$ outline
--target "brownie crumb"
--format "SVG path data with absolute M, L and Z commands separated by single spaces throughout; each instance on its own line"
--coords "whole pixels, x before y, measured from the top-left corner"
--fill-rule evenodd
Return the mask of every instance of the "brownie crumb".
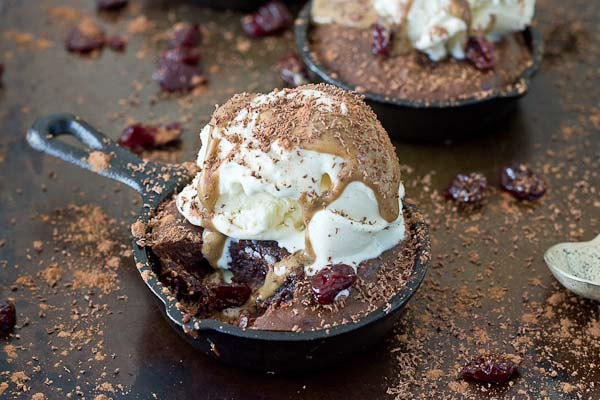
M 90 165 L 93 171 L 100 172 L 110 167 L 111 156 L 100 151 L 92 151 L 89 155 L 87 161 Z

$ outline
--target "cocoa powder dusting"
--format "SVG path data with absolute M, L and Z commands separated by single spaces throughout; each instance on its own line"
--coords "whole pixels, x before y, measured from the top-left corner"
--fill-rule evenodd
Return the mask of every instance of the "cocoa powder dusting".
M 84 370 L 96 365 L 107 365 L 107 355 L 104 349 L 104 338 L 105 322 L 113 312 L 106 303 L 107 297 L 120 298 L 125 303 L 127 296 L 121 294 L 121 262 L 132 257 L 123 225 L 111 218 L 98 205 L 70 205 L 45 215 L 35 217 L 52 233 L 52 242 L 42 250 L 41 241 L 33 241 L 31 262 L 35 263 L 39 272 L 34 276 L 21 274 L 9 287 L 17 297 L 30 299 L 26 303 L 22 300 L 17 303 L 17 312 L 24 310 L 26 317 L 19 319 L 14 335 L 17 340 L 2 347 L 9 363 L 14 364 L 30 359 L 33 352 L 40 346 L 47 349 L 52 356 L 49 360 L 33 357 L 33 364 L 29 360 L 27 370 L 13 372 L 4 383 L 0 377 L 0 394 L 7 391 L 13 395 L 25 394 L 31 391 L 30 381 L 34 376 L 37 381 L 47 371 L 57 368 L 78 378 Z M 103 374 L 91 374 L 85 379 L 98 380 L 96 391 L 122 395 L 128 390 L 120 383 L 107 383 Z M 41 325 L 41 340 L 35 344 L 18 341 L 20 329 L 29 329 L 30 324 Z M 53 393 L 61 393 L 69 399 L 81 389 L 70 389 L 54 386 L 51 378 L 45 378 L 45 386 Z M 61 360 L 72 354 L 81 354 L 86 361 L 76 369 Z M 47 391 L 28 394 L 34 399 L 46 399 Z M 69 309 L 70 318 L 64 319 L 60 314 Z

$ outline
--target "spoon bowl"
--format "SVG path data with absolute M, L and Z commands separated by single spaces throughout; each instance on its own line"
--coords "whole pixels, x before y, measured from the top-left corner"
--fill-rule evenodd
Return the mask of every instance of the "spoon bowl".
M 555 245 L 548 249 L 544 255 L 544 260 L 555 277 L 565 288 L 583 297 L 594 300 L 600 301 L 600 234 L 594 239 L 588 242 L 566 243 L 562 243 Z

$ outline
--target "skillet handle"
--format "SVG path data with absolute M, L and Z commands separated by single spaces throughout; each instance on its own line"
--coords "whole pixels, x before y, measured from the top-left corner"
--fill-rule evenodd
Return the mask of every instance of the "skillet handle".
M 65 114 L 54 114 L 37 119 L 27 134 L 27 141 L 35 149 L 80 167 L 97 173 L 108 178 L 121 182 L 131 187 L 143 196 L 147 194 L 146 184 L 154 175 L 153 171 L 164 170 L 165 166 L 144 161 L 136 155 L 120 146 L 75 115 L 63 113 Z M 83 144 L 81 148 L 56 139 L 60 135 L 69 135 L 75 137 Z

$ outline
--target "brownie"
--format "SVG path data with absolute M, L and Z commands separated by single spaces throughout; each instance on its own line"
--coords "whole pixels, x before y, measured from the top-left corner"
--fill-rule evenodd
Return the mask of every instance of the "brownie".
M 239 325 L 243 328 L 286 331 L 312 330 L 325 328 L 356 320 L 384 305 L 404 286 L 412 274 L 416 253 L 416 243 L 421 233 L 410 227 L 413 223 L 406 214 L 407 239 L 376 258 L 360 263 L 356 275 L 357 279 L 350 289 L 349 296 L 332 304 L 319 304 L 314 295 L 310 276 L 305 276 L 304 266 L 300 265 L 290 273 L 270 297 L 263 300 L 258 295 L 268 273 L 273 270 L 275 264 L 291 256 L 287 250 L 279 247 L 276 241 L 240 240 L 229 245 L 231 282 L 226 281 L 227 273 L 219 269 L 213 269 L 202 255 L 202 228 L 191 225 L 181 216 L 173 199 L 166 202 L 148 224 L 149 243 L 158 260 L 157 274 L 162 282 L 171 290 L 187 312 L 200 318 L 211 318 Z
M 267 241 L 241 240 L 230 245 L 230 252 L 231 260 L 229 268 L 233 275 L 232 282 L 248 284 L 254 289 L 259 288 L 264 282 L 266 274 L 269 268 L 289 255 L 286 249 L 279 247 L 276 241 Z
M 174 198 L 164 205 L 149 223 L 150 238 L 149 243 L 154 254 L 159 258 L 162 265 L 167 268 L 171 268 L 177 271 L 184 271 L 199 279 L 201 279 L 212 271 L 208 263 L 202 254 L 202 236 L 203 228 L 191 224 L 179 213 Z
M 472 97 L 481 98 L 489 96 L 491 92 L 510 89 L 512 85 L 517 85 L 523 72 L 532 64 L 532 56 L 522 33 L 507 34 L 500 43 L 496 43 L 497 62 L 493 70 L 479 70 L 469 62 L 450 57 L 434 63 L 423 53 L 414 49 L 404 54 L 393 54 L 387 58 L 374 55 L 371 46 L 371 32 L 367 29 L 351 28 L 336 24 L 317 24 L 312 27 L 310 35 L 311 51 L 317 61 L 334 77 L 357 88 L 357 91 L 365 91 L 403 99 L 426 101 L 449 101 Z
M 226 308 L 242 306 L 249 298 L 253 288 L 259 288 L 264 280 L 267 268 L 288 254 L 284 249 L 279 248 L 275 241 L 240 241 L 231 246 L 233 265 L 233 278 L 231 284 L 224 283 L 222 272 L 214 270 L 202 255 L 202 236 L 203 228 L 190 224 L 179 212 L 176 206 L 176 200 L 173 198 L 160 207 L 158 212 L 149 222 L 149 244 L 158 261 L 157 273 L 160 280 L 172 290 L 177 299 L 190 305 L 196 315 L 206 315 L 211 312 L 222 310 Z
M 179 212 L 176 206 L 176 200 L 173 198 L 165 203 L 151 220 L 149 224 L 150 238 L 149 243 L 160 264 L 158 274 L 161 281 L 172 289 L 178 299 L 193 304 L 197 314 L 201 314 L 230 307 L 235 307 L 243 305 L 251 295 L 251 288 L 242 281 L 226 284 L 221 283 L 222 279 L 221 273 L 214 270 L 202 254 L 202 236 L 203 228 L 190 224 Z

